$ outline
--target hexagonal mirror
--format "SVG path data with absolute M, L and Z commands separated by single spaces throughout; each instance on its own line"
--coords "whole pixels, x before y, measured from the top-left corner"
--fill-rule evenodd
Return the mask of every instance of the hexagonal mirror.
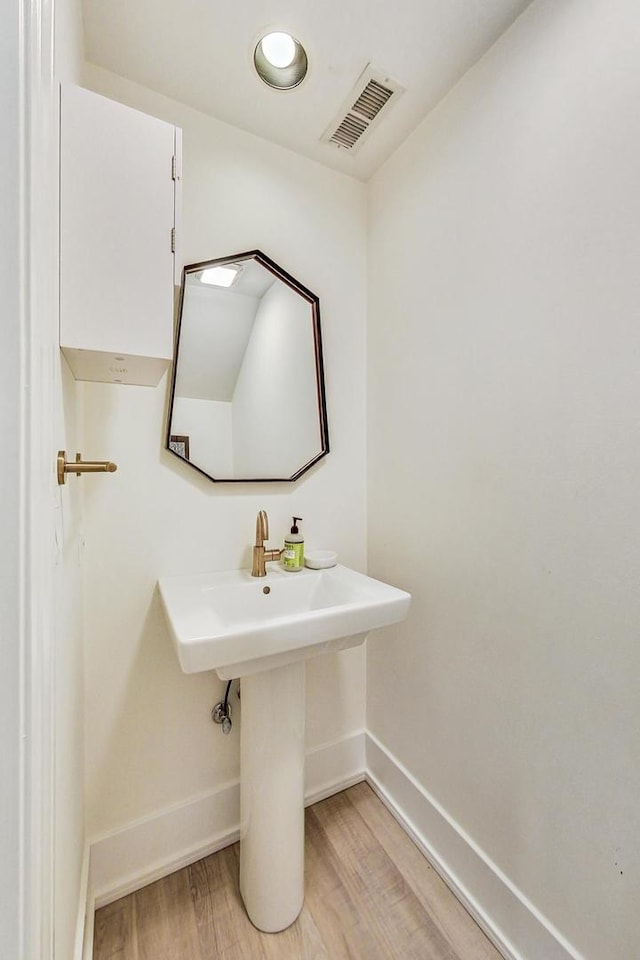
M 258 250 L 185 266 L 183 272 L 166 448 L 216 482 L 296 480 L 329 451 L 318 297 Z

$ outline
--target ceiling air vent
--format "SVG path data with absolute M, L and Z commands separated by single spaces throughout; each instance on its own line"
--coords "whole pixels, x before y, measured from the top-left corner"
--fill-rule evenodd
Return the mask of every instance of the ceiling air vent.
M 359 78 L 353 90 L 345 102 L 338 116 L 329 126 L 320 139 L 325 143 L 351 151 L 360 146 L 374 125 L 378 122 L 381 111 L 391 101 L 395 101 L 403 91 L 402 87 L 379 71 L 368 65 Z

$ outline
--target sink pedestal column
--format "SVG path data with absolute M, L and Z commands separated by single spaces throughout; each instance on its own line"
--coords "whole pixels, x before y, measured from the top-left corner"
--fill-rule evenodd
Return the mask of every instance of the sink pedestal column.
M 294 922 L 302 908 L 304 894 L 305 663 L 295 663 L 241 678 L 242 709 L 241 726 L 241 807 L 240 890 L 250 919 L 257 928 L 266 932 L 278 932 Z

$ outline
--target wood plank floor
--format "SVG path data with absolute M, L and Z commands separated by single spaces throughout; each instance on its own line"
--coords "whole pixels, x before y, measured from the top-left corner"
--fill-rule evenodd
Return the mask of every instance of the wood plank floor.
M 94 960 L 396 960 L 502 960 L 499 954 L 366 783 L 362 783 L 306 809 L 305 904 L 297 922 L 280 934 L 264 934 L 255 929 L 245 914 L 238 888 L 239 844 L 235 844 L 95 912 Z

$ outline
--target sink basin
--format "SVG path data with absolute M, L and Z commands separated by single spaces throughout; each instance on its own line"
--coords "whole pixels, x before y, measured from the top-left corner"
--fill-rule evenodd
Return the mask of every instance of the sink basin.
M 181 668 L 186 673 L 215 670 L 223 681 L 242 677 L 242 713 L 240 727 L 240 892 L 253 925 L 266 932 L 279 932 L 294 922 L 302 907 L 304 894 L 305 661 L 309 657 L 361 644 L 369 631 L 406 619 L 411 598 L 407 593 L 342 566 L 287 572 L 272 562 L 265 577 L 255 578 L 247 570 L 166 577 L 157 583 Z M 277 867 L 277 882 L 274 882 L 274 863 Z
M 362 643 L 368 631 L 406 619 L 411 597 L 408 593 L 340 565 L 324 570 L 307 569 L 292 574 L 271 563 L 266 577 L 254 578 L 245 570 L 165 577 L 158 581 L 159 590 L 181 668 L 186 674 L 215 669 L 222 680 L 246 676 L 323 653 L 347 648 Z

